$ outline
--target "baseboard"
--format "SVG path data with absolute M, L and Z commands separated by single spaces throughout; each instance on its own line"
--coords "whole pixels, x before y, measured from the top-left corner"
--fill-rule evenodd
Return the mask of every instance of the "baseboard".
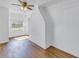
M 30 41 L 40 47 L 45 50 L 47 48 L 43 46 L 36 42 L 31 39 L 30 40 Z
M 0 42 L 0 45 L 5 44 L 9 42 L 9 40 L 4 41 Z
M 23 36 L 28 36 L 26 35 L 21 35 L 17 36 L 9 37 L 9 39 L 11 39 Z
M 58 54 L 57 57 L 62 58 L 79 58 L 75 56 L 62 50 L 53 46 L 51 46 L 46 49 L 46 50 L 52 53 L 53 55 L 53 53 Z M 59 56 L 58 57 L 58 55 L 59 55 Z

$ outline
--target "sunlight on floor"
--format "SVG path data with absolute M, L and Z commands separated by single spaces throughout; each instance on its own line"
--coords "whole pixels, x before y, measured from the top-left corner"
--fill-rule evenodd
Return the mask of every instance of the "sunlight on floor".
M 6 49 L 5 51 L 7 51 L 5 53 L 7 57 L 12 57 L 12 58 L 21 58 L 21 57 L 25 57 L 25 56 L 27 53 L 23 53 L 28 51 L 26 51 L 26 48 L 24 48 L 29 46 L 29 43 L 27 38 L 30 38 L 26 36 L 18 37 L 18 38 L 15 38 L 9 42 L 10 42 L 7 44 Z M 25 39 L 26 39 L 26 40 Z
M 28 39 L 32 36 L 29 35 L 27 36 L 23 36 L 15 38 L 13 39 L 18 40 L 23 40 Z

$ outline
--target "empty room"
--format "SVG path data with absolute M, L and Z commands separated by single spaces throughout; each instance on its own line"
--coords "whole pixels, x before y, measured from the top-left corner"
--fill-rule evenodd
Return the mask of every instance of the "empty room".
M 79 56 L 79 0 L 0 0 L 0 58 L 78 58 Z

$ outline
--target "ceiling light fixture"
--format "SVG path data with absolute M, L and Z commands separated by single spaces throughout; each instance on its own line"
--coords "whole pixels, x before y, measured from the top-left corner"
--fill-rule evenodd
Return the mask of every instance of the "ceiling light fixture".
M 21 10 L 26 11 L 28 10 L 26 9 L 32 10 L 31 6 L 32 7 L 34 7 L 34 5 L 30 5 L 26 2 L 19 0 L 17 0 L 21 3 L 19 4 L 11 4 L 14 5 L 20 6 Z

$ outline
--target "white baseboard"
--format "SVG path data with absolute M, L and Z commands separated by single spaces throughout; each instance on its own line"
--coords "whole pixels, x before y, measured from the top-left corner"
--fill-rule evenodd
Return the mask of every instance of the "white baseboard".
M 3 44 L 9 42 L 9 39 L 8 39 L 4 41 L 0 41 L 0 44 Z

